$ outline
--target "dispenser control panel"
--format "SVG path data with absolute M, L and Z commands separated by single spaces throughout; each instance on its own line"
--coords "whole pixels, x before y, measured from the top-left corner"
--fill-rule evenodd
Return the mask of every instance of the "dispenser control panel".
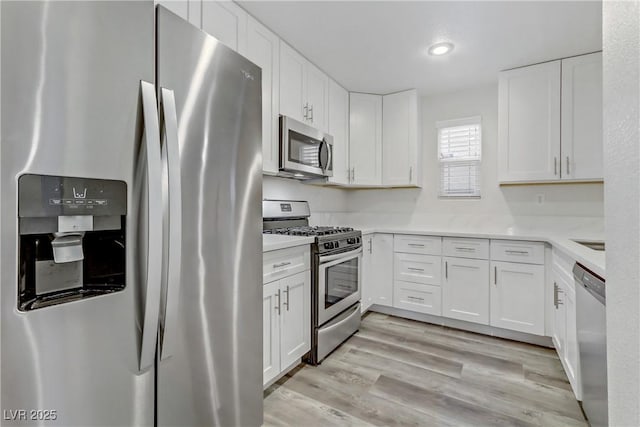
M 126 215 L 126 183 L 122 181 L 71 177 L 26 174 L 19 177 L 19 200 L 18 207 L 19 217 L 46 217 L 72 215 L 91 215 L 95 216 L 112 215 Z

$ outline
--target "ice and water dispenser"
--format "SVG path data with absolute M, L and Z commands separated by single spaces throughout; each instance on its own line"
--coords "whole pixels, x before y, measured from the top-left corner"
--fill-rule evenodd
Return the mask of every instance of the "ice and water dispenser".
M 18 179 L 19 257 L 18 309 L 26 311 L 119 291 L 124 289 L 126 284 L 126 236 L 127 186 L 121 181 L 27 174 Z

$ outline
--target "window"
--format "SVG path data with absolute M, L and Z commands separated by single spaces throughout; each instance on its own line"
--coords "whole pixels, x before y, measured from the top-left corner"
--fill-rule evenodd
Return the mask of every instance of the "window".
M 438 151 L 440 167 L 440 197 L 480 197 L 480 173 L 481 151 L 481 117 L 467 118 L 437 122 L 436 126 L 438 130 Z

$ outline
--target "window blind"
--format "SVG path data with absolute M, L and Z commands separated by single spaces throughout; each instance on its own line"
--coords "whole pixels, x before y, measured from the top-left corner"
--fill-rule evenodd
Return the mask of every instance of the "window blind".
M 438 153 L 440 165 L 440 197 L 480 197 L 480 173 L 481 151 L 481 117 L 464 118 L 437 123 L 438 133 Z

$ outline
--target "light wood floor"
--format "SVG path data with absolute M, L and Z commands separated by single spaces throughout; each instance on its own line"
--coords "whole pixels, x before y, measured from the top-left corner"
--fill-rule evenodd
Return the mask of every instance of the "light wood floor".
M 587 426 L 560 362 L 554 350 L 370 312 L 363 320 L 361 330 L 317 367 L 304 365 L 297 368 L 265 391 L 264 406 L 265 426 L 330 426 L 369 425 L 388 426 Z

